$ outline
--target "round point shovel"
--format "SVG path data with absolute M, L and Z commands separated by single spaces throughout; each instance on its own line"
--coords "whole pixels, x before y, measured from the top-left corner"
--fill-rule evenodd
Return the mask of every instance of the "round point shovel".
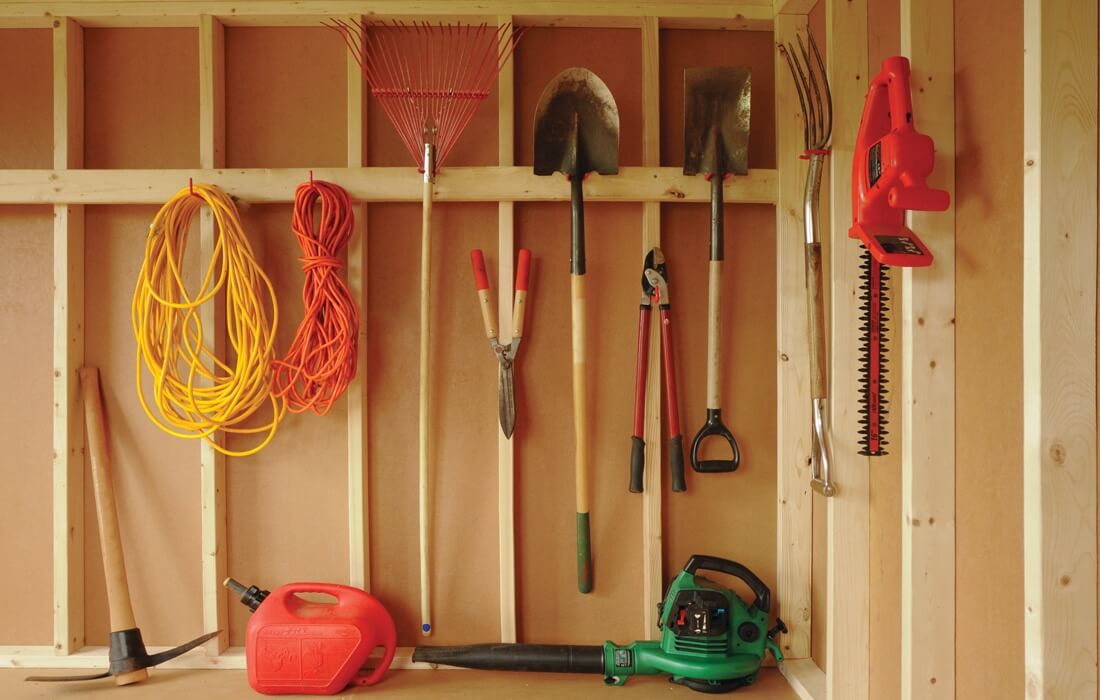
M 578 589 L 583 593 L 591 592 L 593 584 L 588 487 L 589 482 L 586 359 L 585 305 L 586 301 L 585 278 L 586 267 L 584 234 L 583 181 L 587 173 L 614 174 L 618 172 L 619 117 L 615 101 L 607 87 L 595 74 L 585 68 L 569 68 L 558 74 L 544 89 L 536 110 L 534 129 L 534 173 L 539 176 L 562 172 L 570 179 L 572 212 L 571 274 L 573 378 L 577 520 Z

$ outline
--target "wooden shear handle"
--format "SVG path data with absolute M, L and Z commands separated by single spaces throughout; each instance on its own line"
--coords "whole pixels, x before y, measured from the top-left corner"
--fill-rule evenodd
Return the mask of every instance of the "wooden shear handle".
M 471 260 L 484 326 L 488 340 L 496 340 L 498 336 L 498 328 L 496 310 L 493 303 L 483 253 L 479 248 L 471 251 Z

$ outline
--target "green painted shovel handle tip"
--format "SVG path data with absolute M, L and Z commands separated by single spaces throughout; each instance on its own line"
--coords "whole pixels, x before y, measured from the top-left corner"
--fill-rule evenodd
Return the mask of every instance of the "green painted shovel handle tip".
M 593 577 L 591 553 L 591 545 L 589 513 L 577 513 L 577 558 L 578 588 L 581 593 L 590 593 L 593 588 Z

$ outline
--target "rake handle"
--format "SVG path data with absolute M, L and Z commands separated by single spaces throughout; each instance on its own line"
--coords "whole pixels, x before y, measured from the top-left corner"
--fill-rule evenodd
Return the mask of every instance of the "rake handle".
M 429 369 L 431 222 L 433 198 L 433 169 L 435 164 L 431 147 L 425 145 L 425 176 L 423 188 L 420 281 L 419 389 L 418 466 L 418 501 L 420 577 L 421 631 L 424 636 L 430 636 L 432 632 L 430 570 L 429 466 L 429 408 L 430 394 Z
M 79 372 L 86 423 L 88 452 L 90 461 L 110 619 L 110 629 L 113 632 L 137 628 L 131 601 L 126 573 L 104 422 L 98 368 L 82 367 Z M 143 681 L 149 676 L 145 668 L 114 676 L 116 684 L 123 685 Z

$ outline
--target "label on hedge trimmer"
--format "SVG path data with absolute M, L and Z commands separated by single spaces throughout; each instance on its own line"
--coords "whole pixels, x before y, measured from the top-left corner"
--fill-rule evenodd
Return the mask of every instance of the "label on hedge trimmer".
M 881 177 L 883 169 L 881 155 L 881 142 L 877 142 L 868 150 L 868 168 L 869 186 L 873 187 Z

